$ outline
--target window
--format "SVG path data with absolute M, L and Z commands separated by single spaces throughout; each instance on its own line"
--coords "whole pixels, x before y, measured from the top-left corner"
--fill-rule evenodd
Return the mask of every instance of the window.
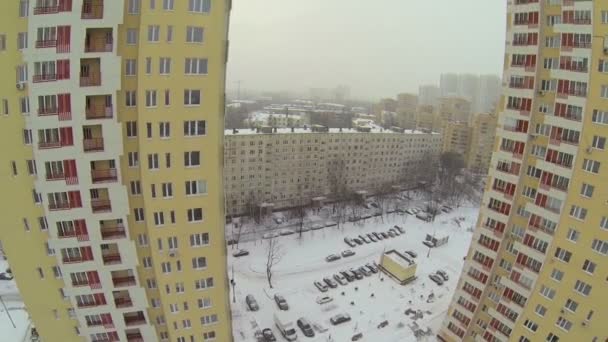
M 574 205 L 572 205 L 570 212 L 570 216 L 577 219 L 581 220 L 585 220 L 587 213 L 587 209 Z
M 165 198 L 169 198 L 173 197 L 172 183 L 162 183 L 162 189 L 163 197 Z
M 523 325 L 528 329 L 533 332 L 536 332 L 538 328 L 538 324 L 537 324 L 531 320 L 530 319 L 526 319 Z
M 605 137 L 595 136 L 593 138 L 592 147 L 596 149 L 603 150 L 605 149 L 606 139 Z
M 210 332 L 205 332 L 203 333 L 203 337 L 204 341 L 212 341 L 216 339 L 216 333 L 213 331 L 208 331 Z
M 187 167 L 193 167 L 200 166 L 200 151 L 190 151 L 188 152 L 184 152 L 184 166 Z
M 556 249 L 555 256 L 555 257 L 562 261 L 567 263 L 569 262 L 572 255 L 572 253 L 566 250 L 559 247 Z
M 151 268 L 152 266 L 152 261 L 151 257 L 143 257 L 142 262 L 144 268 Z
M 6 49 L 6 34 L 0 34 L 0 51 L 5 51 Z
M 163 0 L 163 9 L 166 10 L 173 10 L 174 8 L 174 0 Z
M 604 98 L 608 98 L 608 85 L 603 85 L 601 86 L 600 97 Z
M 151 196 L 152 198 L 156 198 L 156 185 L 154 184 L 150 184 L 151 190 Z
M 136 76 L 137 72 L 137 63 L 136 59 L 126 59 L 125 62 L 125 76 Z
M 591 246 L 593 250 L 603 255 L 608 255 L 608 242 L 606 241 L 601 240 L 597 239 L 594 239 Z
M 152 154 L 148 154 L 148 169 L 153 170 L 159 169 L 159 163 L 158 154 L 156 153 Z
M 189 10 L 190 12 L 203 13 L 209 13 L 210 11 L 211 4 L 211 0 L 189 0 Z
M 201 91 L 199 90 L 186 89 L 185 91 L 184 89 L 184 105 L 190 106 L 199 105 L 200 105 L 201 101 Z
M 2 99 L 2 110 L 4 115 L 9 115 L 9 104 L 8 99 Z
M 128 4 L 127 11 L 128 14 L 139 14 L 141 5 L 141 0 L 128 0 Z
M 129 167 L 138 167 L 139 165 L 138 152 L 128 152 L 128 163 Z
M 19 32 L 18 35 L 17 41 L 17 45 L 19 50 L 27 49 L 28 43 L 28 39 L 27 32 Z
M 547 310 L 546 307 L 542 306 L 543 305 L 538 304 L 535 309 L 535 313 L 542 317 L 544 316 Z
M 171 71 L 171 58 L 167 57 L 161 57 L 159 63 L 159 73 L 162 75 L 169 75 Z
M 208 70 L 208 58 L 185 58 L 185 75 L 200 75 L 207 74 Z
M 146 90 L 146 107 L 156 107 L 157 105 L 157 91 L 155 90 Z
M 164 102 L 165 106 L 170 106 L 170 91 L 169 89 L 165 89 L 164 96 Z
M 138 42 L 138 30 L 134 28 L 130 28 L 128 29 L 127 30 L 127 45 L 136 45 Z
M 198 269 L 202 269 L 207 267 L 206 258 L 204 257 L 194 257 L 196 258 L 192 258 L 192 265 L 193 269 L 197 270 Z
M 143 222 L 144 220 L 144 209 L 142 208 L 134 208 L 134 218 L 135 222 Z
M 164 213 L 162 212 L 155 212 L 153 213 L 155 225 L 158 226 L 162 226 L 165 224 L 164 219 Z
M 604 216 L 600 221 L 600 228 L 603 229 L 608 230 L 608 216 Z
M 556 291 L 553 289 L 543 285 L 541 288 L 540 293 L 543 296 L 549 299 L 553 299 L 555 295 Z
M 168 25 L 167 27 L 167 31 L 166 40 L 168 42 L 172 42 L 173 40 L 173 35 L 174 27 L 172 25 Z
M 547 342 L 557 342 L 559 341 L 559 337 L 556 335 L 552 333 L 549 333 L 546 339 Z
M 28 174 L 32 176 L 37 174 L 37 172 L 35 160 L 26 160 L 27 168 L 28 170 Z
M 198 301 L 198 307 L 202 309 L 206 309 L 211 307 L 211 299 L 209 298 L 199 298 Z
M 190 237 L 190 246 L 193 247 L 199 247 L 204 246 L 209 244 L 209 234 L 207 233 L 199 233 L 195 234 L 191 234 Z
M 130 138 L 137 137 L 137 122 L 135 121 L 128 121 L 125 123 L 126 127 L 126 136 Z
M 216 314 L 211 314 L 213 315 L 203 316 L 201 318 L 201 324 L 203 325 L 207 325 L 214 324 L 218 322 L 218 319 Z
M 162 138 L 169 138 L 170 136 L 170 122 L 160 122 L 159 125 L 159 136 Z
M 138 243 L 140 247 L 144 247 L 148 246 L 148 239 L 147 234 L 138 234 Z
M 559 282 L 560 281 L 563 279 L 564 273 L 564 272 L 557 269 L 553 269 L 551 274 L 551 278 Z
M 134 91 L 127 91 L 125 92 L 126 102 L 126 107 L 135 107 L 137 103 L 137 98 L 136 91 L 132 90 Z
M 192 208 L 187 210 L 187 218 L 188 222 L 199 222 L 203 220 L 203 215 L 202 208 Z
M 146 64 L 145 65 L 145 72 L 148 76 L 149 75 L 152 73 L 152 58 L 150 57 L 146 57 L 145 60 Z
M 29 1 L 27 0 L 21 0 L 19 3 L 19 17 L 23 18 L 28 16 L 29 8 Z
M 570 241 L 574 242 L 578 241 L 578 240 L 580 236 L 580 232 L 576 230 L 573 228 L 569 228 L 567 235 L 567 239 Z
M 592 288 L 590 285 L 582 281 L 578 280 L 577 280 L 575 285 L 574 288 L 575 291 L 585 296 L 587 296 L 589 295 Z
M 18 65 L 17 68 L 17 83 L 26 83 L 28 79 L 27 64 L 22 64 L 24 65 Z
M 202 180 L 192 180 L 190 181 L 186 181 L 185 184 L 186 191 L 186 195 L 192 196 L 196 195 L 205 194 L 207 193 L 207 185 L 206 181 Z
M 187 26 L 186 38 L 186 42 L 193 43 L 202 43 L 203 41 L 203 37 L 204 31 L 203 27 Z
M 131 195 L 137 196 L 135 195 L 141 195 L 141 184 L 139 180 L 135 180 L 137 181 L 130 181 L 130 185 Z
M 170 212 L 170 219 L 172 224 L 175 224 L 176 220 L 175 219 L 175 213 L 172 209 Z
M 206 121 L 204 120 L 190 120 L 188 121 L 184 121 L 184 136 L 201 136 L 206 134 Z
M 21 97 L 20 100 L 20 108 L 21 114 L 27 115 L 30 112 L 29 97 Z
M 602 11 L 601 12 L 601 20 L 602 24 L 608 24 L 608 11 L 604 11 L 606 10 Z
M 566 331 L 568 331 L 571 329 L 572 325 L 572 323 L 568 320 L 560 316 L 557 321 L 556 324 L 557 326 Z
M 23 141 L 25 145 L 31 145 L 33 141 L 32 132 L 30 129 L 24 129 L 23 132 Z
M 171 166 L 171 153 L 167 153 L 169 152 L 165 153 L 165 160 L 166 168 L 170 168 Z
M 161 265 L 161 269 L 163 273 L 168 274 L 166 273 L 171 273 L 171 262 L 162 262 Z
M 154 10 L 156 6 L 156 0 L 150 0 L 150 3 L 149 8 L 152 10 Z
M 157 284 L 155 280 L 156 279 L 148 279 L 146 280 L 147 286 L 149 289 L 153 289 L 157 288 Z
M 590 274 L 593 274 L 595 270 L 596 266 L 596 263 L 593 262 L 587 259 L 586 259 L 583 264 L 582 269 L 586 272 Z
M 38 217 L 39 227 L 41 231 L 45 231 L 48 230 L 48 222 L 46 218 L 47 217 L 42 216 L 40 217 Z
M 197 280 L 195 282 L 195 289 L 198 290 L 202 290 L 204 289 L 211 288 L 214 286 L 214 282 L 212 277 L 209 277 L 209 278 Z

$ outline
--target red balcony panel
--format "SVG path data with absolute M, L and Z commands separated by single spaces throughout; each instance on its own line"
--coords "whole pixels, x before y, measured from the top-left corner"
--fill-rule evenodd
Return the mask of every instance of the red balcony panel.
M 91 207 L 93 212 L 95 213 L 111 211 L 111 200 L 94 199 L 92 200 L 91 201 Z
M 108 265 L 113 264 L 117 264 L 121 263 L 121 258 L 120 254 L 110 254 L 106 255 L 103 255 L 102 257 L 104 264 Z
M 116 298 L 114 301 L 116 307 L 118 308 L 122 308 L 131 307 L 133 304 L 131 298 L 127 297 L 123 298 Z
M 110 107 L 100 106 L 101 107 L 96 107 L 86 108 L 85 110 L 86 118 L 89 119 L 108 119 L 113 117 L 113 109 L 110 105 Z
M 96 170 L 91 170 L 91 174 L 92 180 L 93 183 L 112 182 L 117 180 L 117 170 L 115 169 L 94 169 Z
M 134 276 L 127 276 L 123 277 L 115 277 L 112 279 L 115 287 L 130 286 L 136 285 L 136 281 Z
M 141 333 L 137 332 L 138 333 L 128 333 L 126 334 L 128 342 L 144 342 L 143 335 L 142 337 Z
M 101 229 L 101 233 L 102 239 L 106 240 L 122 238 L 126 237 L 126 231 L 124 227 L 125 226 L 119 225 L 118 226 L 112 227 L 102 227 Z
M 88 139 L 84 139 L 83 142 L 83 147 L 85 152 L 94 152 L 103 151 L 104 149 L 104 139 L 102 138 L 92 138 Z
M 145 315 L 144 317 L 143 313 L 140 313 L 136 315 L 130 315 L 128 316 L 125 314 L 124 318 L 126 326 L 130 326 L 137 325 L 145 324 L 146 322 Z

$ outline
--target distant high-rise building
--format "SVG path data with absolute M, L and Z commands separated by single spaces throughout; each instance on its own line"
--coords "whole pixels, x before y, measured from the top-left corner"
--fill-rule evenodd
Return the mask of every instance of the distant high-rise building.
M 4 76 L 0 84 L 3 107 L 0 130 L 3 143 L 0 185 L 3 189 L 0 239 L 29 315 L 43 342 L 116 341 L 133 342 L 178 341 L 232 341 L 225 239 L 222 153 L 228 22 L 231 1 L 217 0 L 165 1 L 117 0 L 0 0 L 0 70 Z M 3 336 L 0 341 L 17 341 Z
M 402 93 L 397 95 L 397 122 L 398 126 L 403 128 L 412 129 L 416 127 L 416 113 L 418 105 L 418 96 L 414 94 Z
M 419 105 L 430 105 L 435 106 L 438 104 L 438 100 L 441 96 L 441 92 L 439 87 L 434 85 L 424 85 L 419 87 L 418 101 Z
M 495 75 L 481 75 L 479 78 L 479 90 L 477 100 L 473 103 L 474 107 L 474 111 L 476 114 L 481 113 L 492 113 L 496 112 L 496 107 L 498 102 L 500 98 L 501 86 L 501 81 L 499 77 Z
M 608 82 L 606 50 L 608 3 L 604 1 L 558 1 L 514 0 L 507 3 L 507 40 L 504 73 L 505 84 L 498 106 L 498 124 L 486 187 L 477 224 L 453 298 L 438 338 L 443 341 L 515 341 L 519 342 L 608 341 L 607 271 L 608 245 L 608 154 L 605 147 L 608 134 Z
M 459 74 L 449 73 L 447 74 L 441 74 L 440 79 L 440 93 L 441 97 L 455 96 L 459 96 Z

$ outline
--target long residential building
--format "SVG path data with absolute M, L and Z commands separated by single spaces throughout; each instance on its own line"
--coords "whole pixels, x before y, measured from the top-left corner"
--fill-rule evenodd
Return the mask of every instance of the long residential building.
M 354 129 L 328 129 L 322 126 L 315 126 L 308 128 L 296 128 L 292 129 L 267 127 L 256 130 L 227 130 L 225 136 L 224 163 L 225 187 L 227 214 L 238 215 L 245 213 L 250 206 L 268 205 L 275 209 L 300 205 L 303 198 L 307 201 L 320 197 L 332 198 L 332 182 L 336 179 L 343 180 L 348 191 L 372 194 L 379 190 L 391 185 L 412 186 L 414 170 L 423 158 L 437 158 L 441 151 L 441 134 L 399 129 L 393 131 L 367 127 Z
M 606 189 L 608 170 L 606 139 L 608 135 L 608 5 L 607 1 L 543 0 L 509 0 L 507 4 L 507 38 L 502 97 L 498 107 L 498 126 L 488 180 L 477 225 L 454 296 L 438 338 L 443 341 L 509 341 L 528 342 L 589 341 L 598 342 L 608 340 L 608 330 L 604 324 L 608 319 L 607 267 L 608 249 L 608 193 Z
M 2 107 L 0 135 L 4 144 L 0 182 L 3 189 L 0 239 L 31 320 L 43 341 L 178 341 L 232 341 L 223 221 L 224 217 L 222 162 L 224 95 L 230 1 L 191 0 L 187 1 L 95 0 L 6 0 L 0 2 L 0 68 L 4 77 L 0 84 Z

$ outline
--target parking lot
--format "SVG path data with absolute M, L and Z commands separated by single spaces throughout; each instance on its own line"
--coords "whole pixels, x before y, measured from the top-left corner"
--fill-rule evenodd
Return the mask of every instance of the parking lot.
M 383 224 L 379 218 L 371 218 L 360 224 L 347 223 L 338 229 L 334 226 L 305 232 L 301 240 L 297 234 L 277 237 L 283 254 L 281 261 L 274 268 L 273 289 L 269 288 L 266 278 L 266 247 L 268 240 L 261 239 L 243 243 L 239 247 L 248 250 L 249 254 L 237 258 L 229 257 L 229 266 L 234 268 L 236 287 L 236 303 L 232 304 L 234 321 L 233 328 L 236 341 L 256 341 L 254 324 L 259 330 L 271 328 L 278 341 L 286 340 L 280 333 L 274 321 L 275 314 L 285 320 L 293 321 L 299 341 L 350 341 L 354 335 L 361 334 L 359 341 L 415 341 L 414 332 L 433 334 L 440 325 L 446 311 L 471 238 L 470 228 L 475 224 L 478 208 L 461 208 L 438 216 L 434 223 L 427 223 L 408 214 L 389 216 Z M 417 265 L 417 279 L 408 285 L 402 286 L 381 272 L 374 273 L 368 266 L 379 264 L 382 253 L 393 248 L 400 252 L 413 251 Z M 431 250 L 423 244 L 426 234 L 450 234 L 449 244 Z M 304 318 L 311 323 L 315 337 L 305 337 L 302 330 L 294 324 L 298 318 Z M 439 286 L 428 277 L 438 270 L 444 270 L 449 279 Z M 250 311 L 245 302 L 246 295 L 252 295 L 260 307 L 258 311 Z M 280 310 L 274 299 L 275 294 L 283 295 L 289 307 L 287 311 Z M 338 314 L 347 314 L 351 320 L 334 326 L 330 320 Z M 358 272 L 360 276 L 348 281 L 346 275 Z M 395 234 L 395 225 L 401 226 L 405 233 Z M 341 258 L 327 262 L 327 257 L 332 254 Z M 352 251 L 355 255 L 345 256 L 341 255 L 346 250 Z M 324 278 L 328 278 L 335 284 L 333 289 Z M 376 241 L 372 241 L 371 236 L 376 237 Z

